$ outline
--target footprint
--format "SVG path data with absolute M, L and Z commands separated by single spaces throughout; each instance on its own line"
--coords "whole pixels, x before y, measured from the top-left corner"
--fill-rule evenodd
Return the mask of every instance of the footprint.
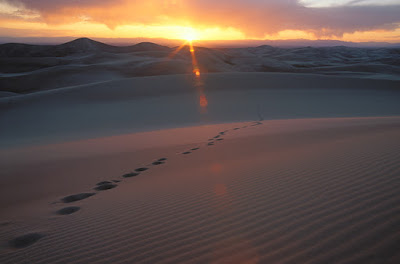
M 139 168 L 135 169 L 135 171 L 140 172 L 142 172 L 148 170 L 148 168 L 144 167 Z
M 65 203 L 69 203 L 85 199 L 90 197 L 96 194 L 94 193 L 82 193 L 78 194 L 67 196 L 61 199 L 61 201 Z
M 213 138 L 216 139 L 220 137 L 220 135 L 218 135 Z
M 12 222 L 4 222 L 0 223 L 0 225 L 1 227 L 10 225 Z
M 108 181 L 103 181 L 96 184 L 97 185 L 110 184 L 112 184 L 112 182 Z
M 235 128 L 232 130 L 239 130 L 241 128 Z
M 260 122 L 256 122 L 254 123 L 250 126 L 255 126 L 263 124 Z
M 218 134 L 223 135 L 225 134 L 225 132 L 221 132 Z
M 218 139 L 217 140 L 217 141 L 221 141 L 225 139 L 220 138 Z
M 247 128 L 247 126 L 243 126 L 242 128 Z
M 107 184 L 103 184 L 99 185 L 93 189 L 99 191 L 100 191 L 112 189 L 118 186 L 116 184 L 108 183 Z
M 40 239 L 44 237 L 44 235 L 39 233 L 31 233 L 17 237 L 10 241 L 9 240 L 9 244 L 11 247 L 19 249 L 20 248 L 24 248 L 29 246 L 33 244 L 39 240 Z
M 192 153 L 188 151 L 186 152 L 181 153 L 185 155 Z
M 140 174 L 138 173 L 132 172 L 130 173 L 124 174 L 123 177 L 126 178 L 137 176 Z
M 118 183 L 122 181 L 119 180 L 113 180 L 114 183 Z
M 213 137 L 212 139 L 208 139 L 208 141 L 213 141 L 214 139 Z
M 56 212 L 57 214 L 62 215 L 68 215 L 76 212 L 80 210 L 80 207 L 73 206 L 71 207 L 66 207 L 61 209 Z
M 200 149 L 198 146 L 197 148 L 193 148 L 190 150 L 195 151 Z
M 206 145 L 210 146 L 213 146 L 214 144 L 215 143 L 211 142 Z
M 156 161 L 151 164 L 153 165 L 160 165 L 166 163 L 161 161 L 160 161 Z
M 168 159 L 166 158 L 162 158 L 158 159 L 158 161 L 166 161 Z

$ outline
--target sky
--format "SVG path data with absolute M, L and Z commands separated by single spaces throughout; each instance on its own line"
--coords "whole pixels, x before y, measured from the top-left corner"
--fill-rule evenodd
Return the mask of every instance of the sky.
M 69 36 L 99 38 L 157 38 L 206 40 L 281 39 L 330 39 L 359 42 L 400 42 L 400 0 L 0 0 L 0 36 L 13 37 L 64 37 Z

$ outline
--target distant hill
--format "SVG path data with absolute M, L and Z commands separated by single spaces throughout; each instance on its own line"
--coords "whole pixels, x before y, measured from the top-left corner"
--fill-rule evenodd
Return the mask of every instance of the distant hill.
M 10 93 L 27 93 L 98 82 L 134 77 L 180 74 L 193 74 L 193 58 L 188 45 L 181 49 L 171 48 L 148 42 L 144 42 L 129 46 L 113 46 L 86 38 L 81 38 L 59 45 L 48 45 L 6 44 L 0 45 L 0 91 L 9 92 L 0 96 L 10 96 Z M 262 44 L 257 46 L 242 48 L 207 48 L 195 46 L 197 63 L 201 73 L 234 72 L 270 72 L 330 75 L 382 79 L 400 80 L 400 48 L 368 47 L 370 48 L 350 47 L 342 45 L 319 47 L 280 47 Z M 334 44 L 342 44 L 340 41 Z
M 316 40 L 296 39 L 291 40 L 251 40 L 229 41 L 205 41 L 201 44 L 208 47 L 224 47 L 231 48 L 252 47 L 266 45 L 277 47 L 289 48 L 302 47 L 328 47 L 343 46 L 347 47 L 370 48 L 400 48 L 400 43 L 374 42 L 349 42 L 337 40 Z
M 277 47 L 305 47 L 309 46 L 314 47 L 331 47 L 336 46 L 359 47 L 375 47 L 396 48 L 400 48 L 400 43 L 374 42 L 349 42 L 337 40 L 318 40 L 296 39 L 291 40 L 233 40 L 229 41 L 225 40 L 221 41 L 216 40 L 208 41 L 196 41 L 195 45 L 213 48 L 229 48 L 250 47 L 254 47 L 264 45 L 269 45 Z M 96 38 L 96 40 L 109 45 L 118 46 L 131 46 L 138 43 L 147 42 L 157 43 L 161 45 L 171 47 L 180 46 L 183 41 L 181 40 L 154 38 Z M 40 38 L 30 37 L 23 38 L 21 37 L 0 37 L 0 43 L 25 43 L 39 45 L 57 45 L 74 40 L 70 37 Z
M 170 48 L 152 43 L 145 42 L 130 46 L 114 46 L 106 44 L 86 38 L 81 38 L 59 45 L 38 45 L 14 43 L 0 44 L 0 57 L 62 57 L 75 54 L 90 52 L 99 52 L 122 53 L 145 51 L 169 51 Z

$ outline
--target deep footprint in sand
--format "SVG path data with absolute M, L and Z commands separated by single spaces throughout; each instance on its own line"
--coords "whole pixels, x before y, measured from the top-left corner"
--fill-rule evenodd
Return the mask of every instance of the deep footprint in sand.
M 220 138 L 220 135 L 218 135 L 213 138 L 215 139 Z
M 116 184 L 108 183 L 104 183 L 106 184 L 101 184 L 94 188 L 94 190 L 101 191 L 112 189 L 118 186 Z
M 232 130 L 239 130 L 241 128 L 235 128 Z
M 160 161 L 156 161 L 151 164 L 153 165 L 160 165 L 166 163 L 161 161 Z
M 193 148 L 190 150 L 195 151 L 201 149 L 197 147 L 198 148 Z
M 217 140 L 217 141 L 221 141 L 225 139 L 220 138 L 218 139 Z
M 44 237 L 44 235 L 39 233 L 30 233 L 14 238 L 13 240 L 9 241 L 9 246 L 18 249 L 27 247 L 35 243 L 39 240 Z
M 88 198 L 96 194 L 94 193 L 82 193 L 78 194 L 67 196 L 61 199 L 62 202 L 67 203 L 75 202 L 81 200 Z
M 134 177 L 139 175 L 139 173 L 131 172 L 126 174 L 125 174 L 121 177 L 127 178 Z
M 186 154 L 191 154 L 191 152 L 187 151 L 188 152 L 184 152 L 181 154 L 188 155 Z
M 97 185 L 110 184 L 112 184 L 112 182 L 108 181 L 103 181 L 96 184 Z
M 66 207 L 61 209 L 56 212 L 57 214 L 62 215 L 67 215 L 72 214 L 80 210 L 80 207 L 73 206 L 71 207 Z
M 156 161 L 166 161 L 168 159 L 166 158 L 161 158 Z
M 213 146 L 214 144 L 215 143 L 211 142 L 206 145 L 210 146 Z
M 135 169 L 135 171 L 140 172 L 142 172 L 148 170 L 148 168 L 144 167 L 139 168 Z
M 2 222 L 4 223 L 0 223 L 0 227 L 7 226 L 12 224 L 12 222 Z
M 263 124 L 259 122 L 258 122 L 253 124 L 250 126 L 255 126 Z

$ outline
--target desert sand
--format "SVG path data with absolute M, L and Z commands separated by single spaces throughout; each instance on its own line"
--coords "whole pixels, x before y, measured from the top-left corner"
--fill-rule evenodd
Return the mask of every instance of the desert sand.
M 400 115 L 398 86 L 400 88 L 400 81 L 368 79 L 338 76 L 324 76 L 313 74 L 274 73 L 215 73 L 201 75 L 201 85 L 196 83 L 191 75 L 176 75 L 126 78 L 49 90 L 15 96 L 0 98 L 0 147 L 13 147 L 21 145 L 40 144 L 79 139 L 110 136 L 170 128 L 237 122 L 261 119 L 281 119 L 304 118 L 389 116 Z M 201 109 L 199 102 L 201 92 L 205 94 L 208 104 L 207 109 Z
M 44 90 L 49 90 L 72 86 L 134 77 L 185 74 L 192 73 L 192 60 L 190 50 L 187 46 L 180 47 L 168 47 L 150 43 L 141 43 L 131 46 L 112 46 L 85 38 L 81 38 L 61 45 L 46 46 L 19 44 L 12 43 L 0 45 L 0 86 L 2 91 L 20 94 L 24 94 Z M 343 76 L 372 79 L 400 80 L 400 48 L 357 48 L 340 46 L 330 47 L 309 47 L 285 48 L 263 45 L 263 46 L 243 48 L 215 48 L 195 47 L 198 64 L 202 73 L 222 73 L 255 72 L 306 74 L 316 74 L 326 76 Z
M 270 47 L 249 48 L 245 57 L 233 53 L 244 54 L 244 50 L 201 50 L 207 53 L 214 59 L 201 65 L 211 65 L 219 68 L 219 72 L 201 72 L 201 77 L 182 73 L 157 61 L 149 62 L 148 53 L 161 57 L 170 52 L 169 48 L 146 44 L 119 49 L 81 40 L 64 46 L 42 47 L 13 46 L 0 55 L 8 58 L 19 72 L 2 72 L 0 105 L 0 263 L 400 263 L 400 209 L 400 83 L 395 62 L 383 69 L 381 75 L 373 65 L 373 73 L 339 72 L 334 69 L 327 74 L 314 69 L 309 72 L 246 72 L 237 65 L 258 65 L 242 61 L 272 51 Z M 119 71 L 133 59 L 137 60 L 128 76 Z M 230 57 L 222 66 L 213 60 L 218 57 L 222 60 L 219 51 Z M 294 50 L 274 50 L 276 56 L 298 52 Z M 387 54 L 390 50 L 376 48 L 372 54 Z M 86 58 L 92 66 L 73 64 Z M 25 54 L 31 65 L 12 53 Z M 170 74 L 161 76 L 150 64 Z M 62 57 L 42 57 L 50 51 Z M 126 53 L 136 53 L 125 59 Z M 310 53 L 323 51 L 307 49 Z M 181 56 L 182 65 L 188 62 Z M 364 50 L 350 50 L 364 54 Z M 22 65 L 36 68 L 23 69 Z
M 2 175 L 0 236 L 3 241 L 0 258 L 2 263 L 206 263 L 258 263 L 343 262 L 360 263 L 373 262 L 396 263 L 400 260 L 398 248 L 399 198 L 399 181 L 400 117 L 382 118 L 345 118 L 284 120 L 238 123 L 192 127 L 33 147 L 2 153 Z M 82 194 L 95 194 L 86 197 Z

